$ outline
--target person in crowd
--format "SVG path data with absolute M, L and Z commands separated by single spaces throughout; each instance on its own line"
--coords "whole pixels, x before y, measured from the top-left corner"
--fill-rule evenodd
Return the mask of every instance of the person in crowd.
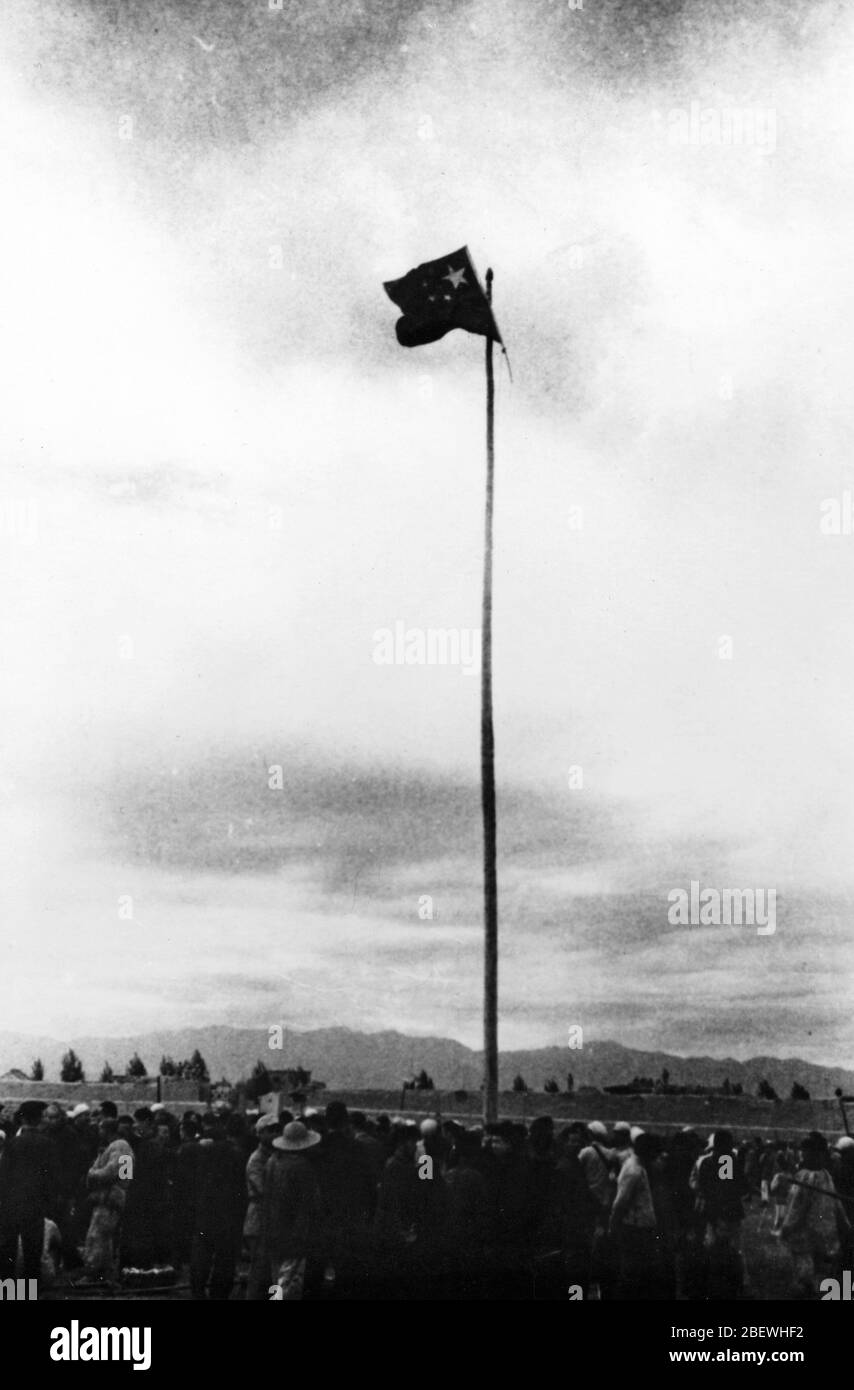
M 91 1111 L 91 1107 L 86 1102 L 80 1102 L 70 1110 L 68 1117 L 76 1133 L 87 1150 L 90 1166 L 100 1148 L 100 1133 Z M 110 1106 L 111 1102 L 105 1102 L 105 1106 Z
M 660 1238 L 648 1172 L 658 1150 L 654 1137 L 639 1130 L 634 1133 L 631 1151 L 621 1166 L 614 1200 L 609 1217 L 609 1233 L 616 1246 L 618 1273 L 616 1298 L 620 1300 L 665 1298 Z
M 766 1146 L 762 1138 L 758 1135 L 753 1137 L 741 1146 L 739 1151 L 742 1175 L 746 1197 L 755 1196 L 761 1198 L 761 1187 L 763 1171 L 763 1162 Z
M 174 1213 L 173 1236 L 176 1264 L 181 1265 L 189 1263 L 191 1256 L 194 1226 L 194 1212 L 198 1165 L 200 1128 L 196 1118 L 188 1112 L 181 1118 L 178 1145 L 175 1158 L 174 1189 Z
M 321 1135 L 298 1120 L 291 1120 L 273 1142 L 274 1153 L 266 1165 L 262 1206 L 262 1225 L 261 1236 L 270 1272 L 270 1289 L 276 1288 L 275 1298 L 281 1301 L 299 1301 L 303 1299 L 307 1261 L 317 1251 L 321 1236 L 323 1212 L 321 1195 L 311 1151 L 321 1143 Z
M 589 1133 L 583 1122 L 577 1121 L 571 1123 L 561 1135 L 556 1168 L 558 1228 L 566 1285 L 574 1291 L 580 1289 L 582 1298 L 588 1298 L 594 1233 L 600 1214 L 600 1206 L 590 1189 L 580 1161 L 580 1153 L 589 1142 Z
M 387 1156 L 384 1146 L 373 1130 L 369 1127 L 365 1116 L 361 1111 L 351 1112 L 351 1125 L 354 1137 L 363 1154 L 369 1170 L 374 1187 L 374 1205 L 376 1198 L 376 1191 Z
M 54 1218 L 60 1182 L 56 1169 L 56 1148 L 40 1127 L 45 1105 L 38 1101 L 24 1101 L 18 1110 L 20 1125 L 17 1133 L 6 1139 L 0 1161 L 0 1278 L 15 1277 L 19 1238 L 23 1249 L 23 1278 L 38 1280 L 43 1246 L 45 1218 Z
M 489 1157 L 485 1173 L 490 1202 L 490 1223 L 487 1258 L 488 1298 L 493 1299 L 528 1299 L 534 1289 L 534 1275 L 531 1260 L 533 1234 L 529 1225 L 530 1209 L 529 1169 L 525 1159 L 525 1128 L 508 1121 L 486 1127 L 485 1144 Z
M 597 1217 L 594 1233 L 591 1267 L 591 1283 L 594 1287 L 593 1291 L 605 1301 L 613 1296 L 616 1285 L 616 1257 L 609 1229 L 610 1214 L 615 1194 L 615 1177 L 616 1153 L 607 1146 L 607 1130 L 601 1121 L 593 1121 L 587 1126 L 588 1138 L 579 1155 L 579 1161 L 591 1194 L 597 1206 Z
M 691 1180 L 696 1199 L 697 1212 L 704 1225 L 704 1262 L 705 1296 L 713 1299 L 740 1298 L 743 1292 L 745 1272 L 740 1245 L 741 1226 L 745 1215 L 745 1201 L 749 1193 L 731 1131 L 722 1129 L 715 1132 L 711 1138 L 706 1152 L 697 1160 Z
M 168 1146 L 156 1140 L 157 1127 L 154 1115 L 149 1107 L 143 1105 L 134 1112 L 134 1136 L 132 1142 L 134 1157 L 134 1180 L 128 1191 L 122 1226 L 121 1253 L 123 1267 L 148 1270 L 171 1265 L 173 1259 L 172 1238 L 172 1210 L 174 1166 Z
M 448 1297 L 468 1301 L 484 1298 L 483 1274 L 490 1216 L 487 1183 L 479 1163 L 481 1140 L 480 1132 L 466 1130 L 458 1126 L 453 1140 L 455 1161 L 446 1171 L 444 1177 L 447 1199 L 448 1259 Z
M 420 1187 L 415 1160 L 418 1131 L 416 1126 L 400 1121 L 393 1128 L 394 1149 L 384 1167 L 379 1186 L 373 1228 L 379 1283 L 388 1298 L 404 1298 L 412 1295 L 417 1283 L 417 1262 L 414 1247 L 419 1239 L 422 1212 Z
M 71 1226 L 63 1245 L 63 1260 L 66 1269 L 71 1270 L 81 1267 L 82 1261 L 78 1252 L 84 1245 L 91 1215 L 91 1199 L 87 1185 L 87 1174 L 99 1151 L 100 1143 L 99 1124 L 101 1116 L 110 1117 L 110 1108 L 115 1119 L 115 1107 L 112 1102 L 104 1102 L 97 1119 L 87 1102 L 78 1102 L 68 1113 L 68 1129 L 74 1139 L 75 1151 L 73 1162 L 75 1178 Z
M 246 1206 L 245 1165 L 239 1152 L 228 1142 L 221 1118 L 212 1112 L 203 1116 L 202 1133 L 194 1175 L 192 1244 L 190 1262 L 190 1285 L 192 1299 L 223 1301 L 231 1297 L 238 1254 L 236 1232 L 241 1229 Z
M 654 1134 L 649 1137 L 651 1144 L 651 1157 L 647 1164 L 647 1170 L 659 1239 L 660 1282 L 661 1296 L 670 1300 L 676 1300 L 678 1287 L 680 1244 L 677 1208 L 671 1189 L 669 1178 L 669 1158 L 666 1139 Z
M 256 1136 L 243 1115 L 238 1112 L 228 1113 L 223 1116 L 227 1140 L 236 1149 L 245 1165 L 256 1146 Z
M 770 1189 L 773 1178 L 778 1171 L 778 1149 L 783 1148 L 770 1139 L 764 1145 L 760 1154 L 758 1171 L 760 1194 L 760 1200 L 763 1206 L 771 1205 L 771 1194 Z
M 614 1171 L 618 1174 L 624 1162 L 632 1154 L 631 1126 L 626 1122 L 617 1122 L 613 1127 L 611 1141 L 611 1147 L 614 1153 Z
M 327 1292 L 334 1287 L 337 1298 L 346 1298 L 355 1294 L 369 1267 L 370 1231 L 376 1204 L 376 1186 L 364 1147 L 358 1143 L 351 1131 L 348 1111 L 344 1102 L 337 1100 L 328 1103 L 325 1114 L 325 1133 L 317 1153 L 315 1168 L 322 1198 L 324 1225 L 322 1260 Z
M 525 1184 L 528 1206 L 528 1223 L 535 1299 L 548 1300 L 558 1297 L 565 1283 L 563 1250 L 559 1236 L 559 1193 L 557 1173 L 557 1152 L 554 1133 L 554 1121 L 550 1115 L 535 1117 L 529 1128 L 525 1153 Z
M 774 1145 L 773 1157 L 766 1169 L 768 1175 L 768 1198 L 773 1210 L 773 1221 L 772 1230 L 778 1233 L 784 1219 L 794 1168 L 794 1164 L 789 1154 L 787 1144 Z
M 842 1269 L 854 1269 L 854 1139 L 849 1135 L 844 1135 L 837 1140 L 832 1157 L 831 1172 L 836 1189 L 843 1203 L 843 1207 L 848 1225 L 847 1232 L 843 1225 L 842 1245 Z
M 247 1281 L 246 1298 L 249 1302 L 267 1300 L 270 1281 L 270 1271 L 265 1265 L 263 1246 L 261 1240 L 261 1215 L 265 1169 L 273 1153 L 273 1142 L 280 1134 L 284 1124 L 289 1123 L 293 1117 L 288 1111 L 281 1116 L 271 1113 L 260 1116 L 254 1127 L 257 1143 L 246 1164 L 246 1182 L 248 1203 L 244 1220 L 243 1233 L 249 1256 L 249 1271 Z
M 100 1120 L 99 1129 L 100 1151 L 87 1172 L 87 1186 L 91 1195 L 90 1205 L 91 1213 L 85 1241 L 83 1263 L 88 1276 L 98 1279 L 114 1280 L 117 1276 L 120 1229 L 128 1192 L 134 1180 L 134 1153 L 128 1141 L 120 1136 L 117 1121 L 109 1118 Z
M 43 1117 L 43 1129 L 53 1147 L 54 1155 L 53 1169 L 57 1184 L 52 1204 L 59 1242 L 66 1252 L 67 1268 L 79 1267 L 80 1260 L 75 1247 L 77 1228 L 75 1222 L 75 1208 L 79 1190 L 89 1166 L 88 1148 L 84 1149 L 70 1119 L 57 1102 L 47 1104 Z
M 698 1158 L 703 1150 L 703 1141 L 692 1126 L 687 1126 L 669 1137 L 663 1164 L 662 1183 L 666 1190 L 666 1201 L 674 1227 L 675 1255 L 675 1270 L 677 1286 L 684 1298 L 702 1298 L 704 1274 L 703 1241 L 704 1225 L 696 1209 L 696 1197 L 691 1185 L 691 1177 Z
M 812 1130 L 803 1141 L 800 1152 L 800 1166 L 792 1182 L 785 1215 L 780 1231 L 780 1238 L 788 1247 L 793 1259 L 795 1285 L 800 1298 L 816 1298 L 821 1280 L 827 1277 L 841 1278 L 841 1251 L 850 1236 L 851 1223 L 844 1203 L 839 1200 L 833 1178 L 827 1141 L 821 1133 Z
M 126 1114 L 117 1117 L 118 1133 L 133 1149 L 138 1139 L 137 1128 L 133 1115 Z

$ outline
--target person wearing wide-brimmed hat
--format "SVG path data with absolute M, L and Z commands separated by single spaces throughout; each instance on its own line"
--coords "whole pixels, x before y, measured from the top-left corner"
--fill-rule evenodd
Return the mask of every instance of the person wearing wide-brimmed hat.
M 321 1136 L 297 1119 L 286 1124 L 282 1134 L 273 1140 L 274 1151 L 265 1168 L 261 1223 L 261 1235 L 270 1276 L 270 1287 L 278 1285 L 278 1298 L 284 1301 L 302 1300 L 307 1258 L 316 1251 L 321 1230 L 322 1212 L 320 1191 L 311 1152 L 321 1141 Z

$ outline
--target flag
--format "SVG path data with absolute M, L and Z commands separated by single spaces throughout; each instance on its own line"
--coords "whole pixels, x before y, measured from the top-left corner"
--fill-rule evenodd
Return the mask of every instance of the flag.
M 502 342 L 487 296 L 478 280 L 466 246 L 440 259 L 420 265 L 399 279 L 384 283 L 384 288 L 390 299 L 402 310 L 403 316 L 396 321 L 396 332 L 399 343 L 408 348 L 436 341 L 457 327 Z

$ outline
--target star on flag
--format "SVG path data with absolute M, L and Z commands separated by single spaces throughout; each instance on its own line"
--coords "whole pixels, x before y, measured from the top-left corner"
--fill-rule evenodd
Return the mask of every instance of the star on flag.
M 396 321 L 396 334 L 401 345 L 409 347 L 423 345 L 437 340 L 457 327 L 502 342 L 489 302 L 479 282 L 466 246 L 448 256 L 418 266 L 399 279 L 383 283 L 389 298 L 402 310 L 402 317 Z

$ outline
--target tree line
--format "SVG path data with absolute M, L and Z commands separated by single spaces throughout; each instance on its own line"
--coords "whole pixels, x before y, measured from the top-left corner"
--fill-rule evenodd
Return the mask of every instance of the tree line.
M 158 1070 L 161 1076 L 209 1083 L 210 1077 L 208 1067 L 200 1051 L 196 1048 L 190 1058 L 176 1062 L 171 1056 L 162 1055 Z M 86 1082 L 86 1076 L 83 1063 L 72 1047 L 63 1055 L 60 1067 L 60 1080 L 64 1082 Z M 128 1062 L 124 1075 L 128 1079 L 143 1079 L 152 1074 L 136 1051 Z M 30 1072 L 30 1080 L 39 1081 L 45 1080 L 45 1070 L 41 1058 L 33 1060 Z M 110 1063 L 105 1061 L 98 1079 L 103 1083 L 113 1082 L 118 1079 Z

